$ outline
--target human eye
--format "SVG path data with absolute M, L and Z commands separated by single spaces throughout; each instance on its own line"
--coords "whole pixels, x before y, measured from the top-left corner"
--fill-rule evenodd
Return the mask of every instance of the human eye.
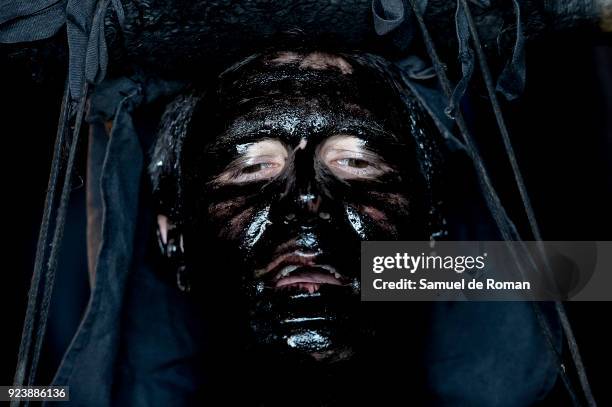
M 283 144 L 277 140 L 263 140 L 254 143 L 238 146 L 239 157 L 232 162 L 224 169 L 222 173 L 216 176 L 213 181 L 219 184 L 241 184 L 271 179 L 277 176 L 284 169 L 288 155 L 287 150 Z
M 375 179 L 392 170 L 380 156 L 366 149 L 363 141 L 353 136 L 344 136 L 340 135 L 331 137 L 324 142 L 320 147 L 318 152 L 319 158 L 331 171 L 335 175 L 341 179 Z
M 234 183 L 242 183 L 268 179 L 270 179 L 278 175 L 284 166 L 285 162 L 284 158 L 277 156 L 258 156 L 239 164 L 229 179 Z

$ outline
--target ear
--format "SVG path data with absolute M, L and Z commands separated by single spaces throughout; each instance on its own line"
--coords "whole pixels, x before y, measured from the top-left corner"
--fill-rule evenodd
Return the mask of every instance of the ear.
M 160 238 L 162 244 L 165 245 L 167 244 L 168 234 L 169 225 L 170 223 L 168 217 L 164 215 L 159 214 L 157 217 L 158 230 L 159 240 Z
M 158 243 L 161 253 L 165 260 L 164 262 L 167 266 L 169 270 L 175 273 L 177 287 L 184 292 L 189 292 L 191 289 L 191 280 L 189 275 L 189 271 L 184 262 L 184 254 L 183 235 L 177 226 L 165 215 L 157 214 L 157 233 Z
M 183 252 L 183 236 L 179 229 L 167 216 L 158 213 L 157 218 L 157 233 L 158 243 L 162 254 L 169 258 L 174 258 L 177 256 L 181 256 Z

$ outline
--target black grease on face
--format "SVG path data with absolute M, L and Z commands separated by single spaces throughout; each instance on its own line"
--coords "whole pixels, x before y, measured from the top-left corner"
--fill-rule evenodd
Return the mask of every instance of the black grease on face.
M 185 180 L 183 188 L 185 244 L 189 262 L 207 272 L 202 285 L 213 281 L 224 287 L 243 285 L 245 297 L 232 299 L 239 302 L 244 300 L 255 341 L 309 353 L 336 350 L 347 355 L 359 330 L 359 296 L 358 285 L 360 241 L 368 240 L 428 239 L 427 212 L 424 205 L 425 190 L 408 119 L 413 112 L 405 111 L 399 98 L 379 76 L 353 62 L 352 74 L 343 74 L 335 70 L 311 70 L 292 65 L 270 66 L 261 57 L 225 76 L 215 91 L 203 99 L 195 113 L 179 164 Z M 316 254 L 318 263 L 330 264 L 352 283 L 342 287 L 324 286 L 314 295 L 299 297 L 304 293 L 269 289 L 255 274 L 280 255 L 292 251 Z M 317 149 L 325 140 L 334 135 L 354 136 L 363 141 L 367 149 L 381 156 L 392 170 L 375 180 L 341 180 L 317 159 Z M 288 163 L 279 175 L 270 180 L 238 185 L 211 182 L 240 154 L 237 147 L 265 139 L 279 140 L 289 151 Z M 215 242 L 214 255 L 203 258 L 200 254 L 211 242 Z

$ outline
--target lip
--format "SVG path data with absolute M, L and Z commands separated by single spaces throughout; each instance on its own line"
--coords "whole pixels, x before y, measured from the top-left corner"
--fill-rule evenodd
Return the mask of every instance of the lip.
M 320 255 L 320 253 L 314 252 L 306 252 L 298 250 L 281 254 L 280 254 L 264 267 L 255 271 L 255 277 L 269 279 L 270 275 L 273 275 L 285 267 L 293 265 L 298 266 L 315 266 L 317 263 L 317 259 Z
M 320 286 L 326 284 L 339 286 L 343 285 L 341 280 L 333 275 L 332 274 L 314 271 L 302 271 L 300 268 L 300 271 L 296 271 L 291 275 L 285 277 L 275 278 L 274 288 L 278 288 L 294 286 L 313 293 L 319 290 Z
M 299 250 L 282 254 L 273 259 L 266 267 L 255 271 L 255 277 L 263 279 L 267 285 L 276 288 L 297 287 L 311 293 L 318 291 L 320 285 L 332 285 L 341 286 L 346 284 L 346 278 L 341 275 L 333 266 L 319 262 L 319 253 L 304 252 Z

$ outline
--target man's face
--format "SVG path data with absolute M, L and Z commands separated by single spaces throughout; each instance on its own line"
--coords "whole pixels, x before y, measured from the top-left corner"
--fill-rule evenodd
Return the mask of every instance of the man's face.
M 204 282 L 215 280 L 221 286 L 215 295 L 234 299 L 230 293 L 238 287 L 255 343 L 311 355 L 317 359 L 339 359 L 349 357 L 355 350 L 362 335 L 368 331 L 360 313 L 360 242 L 366 240 L 426 239 L 422 192 L 410 130 L 410 118 L 401 110 L 399 100 L 374 76 L 343 57 L 320 53 L 301 54 L 285 52 L 256 58 L 232 75 L 196 113 L 180 167 L 186 177 L 185 198 L 189 221 L 183 226 L 186 256 L 192 267 L 201 268 Z M 215 257 L 215 266 L 211 267 L 210 255 Z

